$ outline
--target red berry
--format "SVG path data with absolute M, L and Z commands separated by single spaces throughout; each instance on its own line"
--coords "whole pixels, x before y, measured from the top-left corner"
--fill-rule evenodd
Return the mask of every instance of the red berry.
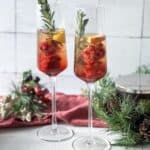
M 59 50 L 60 48 L 59 43 L 56 42 L 56 41 L 49 39 L 45 40 L 47 41 L 41 42 L 40 47 L 40 49 L 44 51 L 44 52 L 48 54 L 52 54 Z
M 42 42 L 40 45 L 40 49 L 46 51 L 49 49 L 49 45 L 47 41 L 46 42 Z
M 84 49 L 81 54 L 82 57 L 85 64 L 87 65 L 91 65 L 96 61 L 95 58 L 95 52 L 96 50 L 94 46 L 92 45 L 90 45 Z
M 50 59 L 49 64 L 48 62 L 48 66 L 50 69 L 54 68 L 52 69 L 56 69 L 60 67 L 60 62 L 61 58 L 59 56 L 55 55 L 56 56 L 52 56 Z
M 56 41 L 52 40 L 51 40 L 49 44 L 48 52 L 52 54 L 56 52 L 60 49 L 58 43 Z
M 33 88 L 25 85 L 21 85 L 23 86 L 21 88 L 22 92 L 27 93 L 33 93 Z
M 94 45 L 90 45 L 84 49 L 81 53 L 81 56 L 85 64 L 85 65 L 89 65 L 92 66 L 96 63 L 99 63 L 99 60 L 105 56 L 105 49 L 101 46 L 102 47 L 97 47 L 97 49 Z
M 40 55 L 39 53 L 38 60 L 38 66 L 40 70 L 46 73 L 48 72 L 48 64 L 50 60 L 50 56 L 42 53 Z
M 101 48 L 102 49 L 98 49 L 96 52 L 96 55 L 98 59 L 100 59 L 104 57 L 105 55 L 105 49 Z
M 37 86 L 35 88 L 34 86 L 34 91 L 37 96 L 40 96 L 42 93 L 41 87 Z
M 50 93 L 46 93 L 45 92 L 43 101 L 45 102 L 49 102 L 51 98 L 51 97 Z

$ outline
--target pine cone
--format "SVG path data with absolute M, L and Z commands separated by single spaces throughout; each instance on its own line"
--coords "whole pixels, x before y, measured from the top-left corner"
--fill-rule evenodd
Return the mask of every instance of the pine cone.
M 118 101 L 116 100 L 109 100 L 104 104 L 104 108 L 105 110 L 108 114 L 112 114 L 114 109 L 118 109 L 120 106 Z
M 142 123 L 140 123 L 139 128 L 139 132 L 142 137 L 146 142 L 150 142 L 150 120 L 148 119 L 144 119 Z

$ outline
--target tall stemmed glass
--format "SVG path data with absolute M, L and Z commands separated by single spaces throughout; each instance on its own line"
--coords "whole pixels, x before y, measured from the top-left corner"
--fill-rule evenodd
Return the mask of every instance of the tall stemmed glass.
M 62 18 L 59 3 L 53 3 L 53 5 L 49 4 L 48 0 L 38 0 L 39 15 L 37 16 L 40 16 L 38 21 L 40 25 L 38 29 L 37 36 L 37 41 L 38 53 L 37 57 L 38 61 L 37 60 L 39 70 L 47 75 L 51 78 L 52 92 L 51 91 L 52 97 L 52 119 L 51 126 L 44 127 L 39 130 L 38 132 L 38 136 L 43 140 L 55 142 L 65 140 L 70 138 L 74 135 L 73 134 L 72 130 L 68 129 L 65 127 L 57 124 L 56 113 L 56 79 L 57 75 L 63 71 L 67 66 L 66 46 L 65 35 L 65 31 L 62 27 L 60 22 Z
M 88 90 L 89 96 L 88 120 L 88 123 L 89 133 L 87 137 L 81 137 L 77 139 L 73 142 L 73 148 L 76 150 L 108 150 L 110 149 L 110 145 L 108 141 L 96 135 L 93 135 L 93 130 L 92 132 L 93 127 L 92 116 L 92 103 L 93 91 L 94 83 L 105 75 L 107 71 L 106 52 L 106 36 L 103 34 L 102 29 L 102 18 L 100 18 L 99 14 L 103 13 L 101 12 L 102 7 L 98 7 L 97 9 L 93 8 L 89 8 L 79 9 L 77 12 L 76 24 L 75 47 L 74 69 L 76 76 L 87 83 Z M 90 17 L 86 19 L 86 15 Z M 89 15 L 86 14 L 89 13 Z

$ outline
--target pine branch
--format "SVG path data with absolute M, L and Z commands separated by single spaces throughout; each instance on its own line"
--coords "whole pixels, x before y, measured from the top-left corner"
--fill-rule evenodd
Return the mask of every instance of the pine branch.
M 108 123 L 110 130 L 119 132 L 122 134 L 122 138 L 117 141 L 115 145 L 130 146 L 143 143 L 150 143 L 149 134 L 149 130 L 150 126 L 148 122 L 150 122 L 150 104 L 149 100 L 140 100 L 139 103 L 135 103 L 135 102 L 131 97 L 127 96 L 118 96 L 116 90 L 115 85 L 111 78 L 107 75 L 102 80 L 98 81 L 96 85 L 96 89 L 94 95 L 94 109 L 96 116 L 102 119 Z
M 95 88 L 96 89 L 94 93 L 95 97 L 101 101 L 103 101 L 103 103 L 108 100 L 115 99 L 116 95 L 116 91 L 115 84 L 109 76 L 109 74 L 107 74 L 104 78 L 98 81 L 97 82 Z

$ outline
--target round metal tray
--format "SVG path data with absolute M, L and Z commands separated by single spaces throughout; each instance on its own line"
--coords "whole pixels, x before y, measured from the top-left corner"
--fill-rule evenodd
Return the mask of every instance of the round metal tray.
M 129 74 L 131 75 L 120 76 L 115 80 L 116 86 L 117 89 L 122 92 L 133 94 L 143 94 L 141 95 L 145 94 L 148 95 L 146 94 L 150 94 L 150 75 L 142 74 L 138 75 L 140 74 Z

